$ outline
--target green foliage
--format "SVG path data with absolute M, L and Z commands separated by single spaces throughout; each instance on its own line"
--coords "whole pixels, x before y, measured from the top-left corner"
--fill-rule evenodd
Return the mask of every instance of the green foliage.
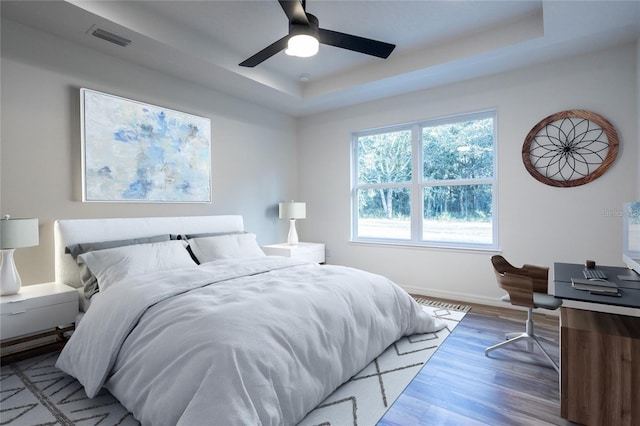
M 425 188 L 424 201 L 424 219 L 479 221 L 490 221 L 492 208 L 492 190 L 491 185 L 456 185 L 454 186 L 438 186 Z
M 372 189 L 360 190 L 358 194 L 359 217 L 366 218 L 407 218 L 410 214 L 410 197 L 408 188 L 383 188 L 379 189 Z
M 412 177 L 411 130 L 377 134 L 362 137 L 358 139 L 358 179 L 360 184 L 375 183 L 402 182 L 410 181 Z
M 494 142 L 493 117 L 424 127 L 421 132 L 423 157 L 422 171 L 425 182 L 436 182 L 438 186 L 424 186 L 424 219 L 478 221 L 490 221 L 492 216 L 492 185 L 476 185 L 473 179 L 493 177 L 493 146 Z M 412 179 L 412 134 L 410 129 L 358 137 L 358 183 L 362 185 L 373 184 L 410 183 Z M 360 190 L 358 194 L 358 208 L 360 218 L 388 218 L 399 217 L 406 218 L 410 216 L 410 189 L 400 185 L 396 187 L 387 186 Z
M 412 176 L 411 130 L 406 130 L 364 136 L 358 139 L 358 180 L 360 184 L 374 184 L 398 182 L 411 182 Z M 360 213 L 367 217 L 393 217 L 394 213 L 401 214 L 404 209 L 402 205 L 406 200 L 406 195 L 394 188 L 381 188 L 376 191 L 370 190 L 366 191 L 367 197 L 359 197 Z
M 491 177 L 493 173 L 493 120 L 488 118 L 481 120 L 477 120 L 433 126 L 424 128 L 422 133 L 423 149 L 423 172 L 426 180 L 446 180 Z

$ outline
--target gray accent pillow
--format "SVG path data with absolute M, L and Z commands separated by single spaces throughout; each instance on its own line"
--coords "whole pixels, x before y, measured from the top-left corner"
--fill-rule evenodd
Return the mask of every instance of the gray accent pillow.
M 138 244 L 143 244 L 168 241 L 171 239 L 169 234 L 150 237 L 144 237 L 131 239 L 84 243 L 80 243 L 72 245 L 66 247 L 66 253 L 70 254 L 76 261 L 78 255 L 83 254 L 90 251 L 107 249 Z
M 99 242 L 81 243 L 67 246 L 65 252 L 69 254 L 79 263 L 80 269 L 80 279 L 84 288 L 84 295 L 87 300 L 99 291 L 97 279 L 85 263 L 78 262 L 78 256 L 85 253 L 92 251 L 108 249 L 132 245 L 152 243 L 169 241 L 171 239 L 169 234 L 150 237 L 144 237 L 132 239 L 108 241 Z
M 227 235 L 240 234 L 247 233 L 247 231 L 234 231 L 232 232 L 216 232 L 206 233 L 184 234 L 177 234 L 179 235 L 171 234 L 171 240 L 186 240 L 196 238 L 209 237 L 214 236 Z

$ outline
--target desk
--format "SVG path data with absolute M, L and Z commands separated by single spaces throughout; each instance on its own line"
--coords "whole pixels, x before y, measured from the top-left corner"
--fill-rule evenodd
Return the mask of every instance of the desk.
M 560 374 L 561 416 L 571 421 L 587 425 L 634 425 L 640 418 L 640 406 L 638 398 L 640 394 L 640 317 L 565 307 L 561 307 L 560 320 Z M 555 298 L 615 306 L 640 308 L 640 282 L 618 280 L 618 275 L 630 275 L 634 273 L 625 268 L 597 266 L 607 274 L 609 279 L 619 284 L 621 297 L 594 295 L 586 291 L 573 289 L 570 278 L 582 278 L 583 265 L 556 263 L 554 269 Z

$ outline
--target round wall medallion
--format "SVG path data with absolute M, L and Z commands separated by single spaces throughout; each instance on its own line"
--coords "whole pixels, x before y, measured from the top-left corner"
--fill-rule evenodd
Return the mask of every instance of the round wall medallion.
M 526 137 L 522 149 L 522 157 L 525 167 L 533 177 L 544 184 L 560 187 L 570 187 L 582 185 L 588 183 L 602 175 L 614 162 L 618 152 L 619 144 L 616 130 L 610 122 L 598 114 L 584 110 L 569 110 L 553 114 L 545 118 L 533 127 Z

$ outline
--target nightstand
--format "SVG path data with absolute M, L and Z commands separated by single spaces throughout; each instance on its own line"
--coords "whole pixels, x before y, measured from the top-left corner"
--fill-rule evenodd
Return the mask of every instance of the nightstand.
M 266 255 L 282 256 L 306 260 L 312 262 L 321 263 L 325 263 L 325 245 L 321 243 L 300 242 L 296 245 L 290 245 L 286 243 L 262 246 L 262 249 Z
M 30 349 L 34 347 L 24 344 L 45 338 L 55 336 L 58 342 L 64 342 L 64 333 L 74 329 L 74 325 L 78 311 L 78 290 L 66 285 L 57 283 L 46 283 L 33 285 L 23 286 L 18 294 L 6 296 L 0 296 L 0 349 L 20 344 L 22 349 Z M 6 361 L 3 350 L 3 363 Z

